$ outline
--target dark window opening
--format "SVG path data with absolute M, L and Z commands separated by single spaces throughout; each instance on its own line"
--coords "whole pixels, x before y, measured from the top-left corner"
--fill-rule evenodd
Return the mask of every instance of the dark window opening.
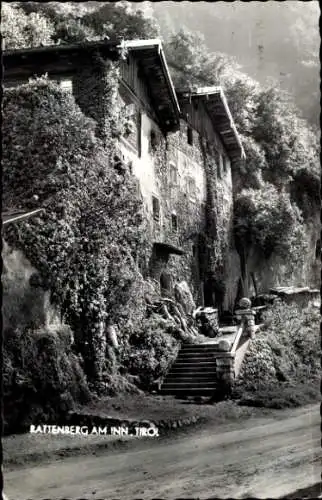
M 188 127 L 187 130 L 187 141 L 189 145 L 193 145 L 193 131 L 191 127 Z
M 172 214 L 171 217 L 171 222 L 172 230 L 173 232 L 177 232 L 178 230 L 178 219 L 176 214 Z
M 166 296 L 168 296 L 172 294 L 173 285 L 172 282 L 172 278 L 170 274 L 168 272 L 164 271 L 163 271 L 160 276 L 160 281 L 161 295 Z
M 159 199 L 153 196 L 152 199 L 153 218 L 156 221 L 160 221 L 160 204 Z
M 319 238 L 316 244 L 316 249 L 315 253 L 316 259 L 320 259 L 321 257 L 321 241 Z
M 228 167 L 228 160 L 226 156 L 224 156 L 223 159 L 223 164 L 224 172 L 227 173 Z
M 155 151 L 157 147 L 157 135 L 155 131 L 153 130 L 152 129 L 150 133 L 150 137 L 149 148 L 150 152 L 153 151 Z

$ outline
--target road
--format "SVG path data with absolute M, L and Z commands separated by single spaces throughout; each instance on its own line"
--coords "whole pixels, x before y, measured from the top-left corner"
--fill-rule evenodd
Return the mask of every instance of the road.
M 321 477 L 320 418 L 319 405 L 310 408 L 282 411 L 282 417 L 258 418 L 221 426 L 202 428 L 171 438 L 153 438 L 149 441 L 134 443 L 133 449 L 108 452 L 95 456 L 91 455 L 65 458 L 61 461 L 4 471 L 5 489 L 8 497 L 16 500 L 37 499 L 86 498 L 95 499 L 109 498 L 126 500 L 135 498 L 146 499 L 158 498 L 167 499 L 194 497 L 205 498 L 213 497 L 228 498 L 278 498 L 319 482 Z

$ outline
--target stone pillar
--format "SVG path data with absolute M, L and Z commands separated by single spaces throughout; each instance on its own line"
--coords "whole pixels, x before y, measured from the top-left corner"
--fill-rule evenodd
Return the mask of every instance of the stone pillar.
M 216 357 L 216 376 L 218 383 L 218 391 L 223 397 L 229 395 L 232 389 L 235 377 L 234 364 L 234 355 L 227 355 L 229 356 Z
M 247 298 L 242 298 L 239 303 L 240 309 L 236 310 L 235 314 L 237 318 L 241 323 L 245 331 L 246 331 L 250 338 L 254 338 L 256 330 L 255 325 L 255 315 L 256 315 L 255 311 L 251 309 L 251 301 Z

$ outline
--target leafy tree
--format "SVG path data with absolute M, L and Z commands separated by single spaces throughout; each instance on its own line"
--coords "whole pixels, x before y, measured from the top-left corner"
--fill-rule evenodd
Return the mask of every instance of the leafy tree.
M 82 19 L 83 23 L 94 30 L 97 35 L 101 37 L 107 36 L 111 38 L 121 37 L 125 39 L 143 39 L 156 38 L 159 34 L 158 26 L 154 20 L 145 16 L 142 10 L 133 8 L 129 2 L 105 2 L 102 7 L 92 12 L 85 15 Z
M 52 22 L 39 13 L 33 12 L 28 15 L 25 14 L 23 10 L 7 3 L 3 3 L 2 8 L 2 34 L 4 41 L 5 49 L 16 49 L 28 47 L 34 47 L 42 45 L 48 45 L 52 44 L 52 36 L 54 33 L 54 26 Z
M 101 142 L 95 135 L 95 123 L 84 116 L 76 105 L 72 96 L 62 91 L 59 87 L 43 78 L 5 92 L 3 104 L 3 170 L 4 202 L 6 206 L 44 207 L 45 211 L 39 216 L 8 229 L 5 237 L 17 247 L 21 248 L 41 274 L 51 291 L 53 301 L 59 305 L 65 318 L 74 330 L 76 343 L 86 362 L 86 371 L 91 380 L 97 380 L 102 376 L 105 360 L 105 325 L 110 322 L 117 322 L 132 311 L 139 315 L 141 304 L 141 278 L 136 265 L 137 255 L 144 246 L 144 219 L 141 201 L 137 194 L 136 184 L 127 166 L 117 159 L 113 141 L 110 136 L 108 148 L 104 148 Z
M 184 88 L 196 86 L 211 86 L 219 83 L 223 71 L 228 62 L 233 63 L 226 55 L 217 53 L 210 53 L 205 43 L 203 35 L 197 32 L 192 32 L 186 29 L 182 29 L 173 35 L 165 45 L 165 52 L 174 82 L 177 88 Z
M 263 254 L 268 259 L 273 252 L 286 257 L 292 254 L 295 263 L 299 263 L 303 259 L 303 255 L 306 246 L 303 222 L 300 212 L 297 206 L 291 204 L 289 194 L 284 191 L 278 191 L 272 184 L 264 183 L 261 189 L 252 189 L 244 190 L 237 196 L 235 206 L 235 228 L 237 237 L 239 242 L 246 250 L 253 246 L 257 247 Z

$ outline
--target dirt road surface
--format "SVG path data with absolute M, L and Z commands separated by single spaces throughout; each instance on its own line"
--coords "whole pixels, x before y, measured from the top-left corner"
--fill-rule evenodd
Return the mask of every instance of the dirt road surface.
M 250 419 L 243 422 L 197 429 L 171 438 L 151 438 L 149 442 L 144 441 L 133 443 L 133 449 L 108 452 L 95 456 L 91 455 L 66 458 L 59 462 L 4 471 L 5 490 L 9 497 L 18 500 L 51 498 L 90 499 L 109 498 L 127 500 L 138 498 L 145 500 L 155 498 L 169 499 L 189 497 L 278 498 L 319 482 L 321 478 L 320 417 L 319 405 L 308 408 L 282 411 L 279 417 Z

